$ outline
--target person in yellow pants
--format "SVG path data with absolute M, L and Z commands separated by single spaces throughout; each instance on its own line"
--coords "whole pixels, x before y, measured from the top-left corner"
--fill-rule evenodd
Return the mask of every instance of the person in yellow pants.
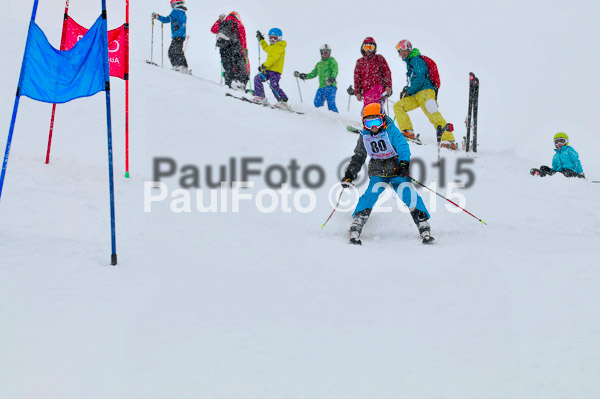
M 429 70 L 418 49 L 413 49 L 411 43 L 407 40 L 401 40 L 396 47 L 401 58 L 406 62 L 407 70 L 408 84 L 403 90 L 400 95 L 400 100 L 393 106 L 398 126 L 406 138 L 414 139 L 415 137 L 412 124 L 408 112 L 420 107 L 431 122 L 436 128 L 438 139 L 443 147 L 448 148 L 453 150 L 457 148 L 453 133 L 453 125 L 447 122 L 440 113 L 436 99 L 436 89 L 429 76 Z

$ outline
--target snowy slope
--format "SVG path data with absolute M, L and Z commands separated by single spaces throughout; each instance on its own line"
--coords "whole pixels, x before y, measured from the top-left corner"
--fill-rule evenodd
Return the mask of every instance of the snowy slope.
M 188 60 L 196 78 L 145 64 L 150 52 L 150 12 L 168 12 L 166 0 L 132 4 L 131 179 L 124 179 L 123 83 L 112 82 L 118 267 L 108 267 L 110 251 L 105 112 L 103 94 L 58 107 L 51 165 L 44 165 L 50 106 L 22 98 L 0 209 L 0 398 L 399 398 L 595 398 L 600 388 L 597 377 L 600 366 L 597 257 L 600 222 L 596 206 L 600 186 L 581 180 L 531 178 L 529 168 L 551 162 L 553 133 L 567 131 L 589 178 L 600 178 L 592 94 L 598 92 L 598 83 L 565 67 L 565 54 L 576 54 L 589 72 L 598 68 L 599 59 L 580 38 L 599 36 L 592 20 L 599 7 L 591 2 L 545 4 L 454 2 L 451 7 L 439 1 L 428 16 L 448 24 L 422 25 L 423 5 L 388 5 L 369 19 L 362 3 L 331 1 L 326 9 L 318 2 L 279 3 L 268 9 L 256 2 L 199 5 L 190 0 Z M 362 248 L 345 244 L 352 213 L 338 211 L 323 230 L 320 226 L 331 211 L 329 190 L 339 179 L 338 166 L 352 154 L 356 139 L 344 126 L 358 121 L 359 105 L 354 99 L 348 114 L 346 92 L 363 37 L 373 34 L 393 70 L 395 93 L 404 86 L 403 67 L 392 46 L 403 37 L 437 61 L 442 73 L 441 110 L 463 136 L 468 73 L 473 70 L 480 78 L 480 152 L 474 158 L 475 185 L 462 191 L 466 208 L 488 223 L 486 227 L 466 214 L 450 212 L 441 198 L 421 192 L 430 211 L 435 245 L 423 247 L 411 218 L 389 200 L 390 213 L 375 213 L 365 228 Z M 193 190 L 191 212 L 174 212 L 182 203 L 169 200 L 152 204 L 152 212 L 144 212 L 144 183 L 152 180 L 155 156 L 198 167 L 206 204 L 209 198 L 206 167 L 226 166 L 245 157 L 262 157 L 254 187 L 242 191 L 255 196 L 264 187 L 267 167 L 297 162 L 301 171 L 316 164 L 326 173 L 325 185 L 315 190 L 316 206 L 312 212 L 260 212 L 252 201 L 243 201 L 239 212 L 197 212 Z M 234 9 L 241 13 L 252 44 L 255 30 L 281 26 L 289 46 L 282 86 L 303 116 L 272 110 L 225 97 L 226 90 L 219 85 L 218 55 L 209 29 L 218 14 Z M 30 9 L 11 0 L 0 40 L 8 61 L 1 66 L 0 142 L 5 143 Z M 300 103 L 292 70 L 309 71 L 318 60 L 318 46 L 327 40 L 341 66 L 338 105 L 344 113 L 336 115 L 311 107 L 316 81 L 301 83 L 304 103 Z M 426 165 L 424 182 L 434 185 L 439 180 L 432 128 L 417 110 L 410 115 L 427 144 L 410 150 Z M 47 0 L 41 2 L 37 20 L 55 45 L 58 41 L 64 2 Z M 84 25 L 98 14 L 92 6 L 73 0 L 71 15 Z M 464 179 L 455 172 L 457 161 L 468 155 L 444 153 L 447 182 Z M 123 18 L 120 2 L 109 0 L 109 27 L 118 26 Z M 170 191 L 180 189 L 180 173 L 164 180 Z M 257 48 L 249 47 L 253 70 L 257 65 Z M 469 11 L 477 10 L 479 21 L 468 20 Z

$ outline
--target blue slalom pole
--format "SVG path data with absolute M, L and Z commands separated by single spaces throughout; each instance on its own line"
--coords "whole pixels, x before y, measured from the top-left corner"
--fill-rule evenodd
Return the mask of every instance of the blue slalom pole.
M 107 118 L 107 130 L 108 152 L 109 185 L 110 189 L 110 206 L 111 228 L 111 247 L 112 251 L 111 256 L 111 265 L 115 266 L 117 265 L 115 215 L 114 192 L 113 163 L 112 144 L 111 104 L 110 99 L 110 78 L 108 54 L 107 20 L 106 4 L 106 0 L 102 0 L 102 21 L 104 37 L 103 43 L 105 47 L 103 53 L 105 54 L 104 65 L 105 83 Z
M 13 109 L 5 153 L 3 161 L 2 170 L 0 176 L 0 200 L 2 195 L 3 186 L 5 178 L 8 160 L 16 121 L 20 99 L 20 89 L 22 85 L 23 79 L 23 69 L 24 69 L 26 53 L 24 51 L 24 56 L 22 62 L 16 95 L 15 101 Z M 35 21 L 38 4 L 38 0 L 34 0 L 34 3 L 30 23 L 30 27 Z M 28 32 L 27 41 L 29 38 L 29 34 Z M 25 47 L 27 49 L 27 43 Z

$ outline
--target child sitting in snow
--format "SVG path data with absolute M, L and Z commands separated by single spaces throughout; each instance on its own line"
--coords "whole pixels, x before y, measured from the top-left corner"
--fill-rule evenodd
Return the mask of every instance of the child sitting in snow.
M 539 170 L 538 168 L 531 169 L 530 173 L 535 176 L 543 177 L 547 175 L 553 176 L 557 172 L 561 173 L 566 177 L 574 177 L 585 178 L 578 153 L 569 144 L 569 140 L 567 134 L 563 132 L 560 132 L 554 135 L 555 153 L 552 163 L 552 168 L 545 166 L 540 166 Z

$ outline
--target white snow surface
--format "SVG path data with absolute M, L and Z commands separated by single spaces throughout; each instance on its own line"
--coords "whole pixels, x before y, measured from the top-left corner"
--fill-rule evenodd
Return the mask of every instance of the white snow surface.
M 541 179 L 530 177 L 528 169 L 552 162 L 554 132 L 567 131 L 590 181 L 600 179 L 596 109 L 600 58 L 589 41 L 598 37 L 599 4 L 591 1 L 525 2 L 438 1 L 413 3 L 340 1 L 210 3 L 188 0 L 188 60 L 195 76 L 186 76 L 150 65 L 150 12 L 168 13 L 168 1 L 150 0 L 131 4 L 131 179 L 124 179 L 124 83 L 112 79 L 116 214 L 118 266 L 110 266 L 110 232 L 105 103 L 104 93 L 58 106 L 50 165 L 44 163 L 51 106 L 22 97 L 0 207 L 0 399 L 92 398 L 419 398 L 436 399 L 597 398 L 600 391 L 600 274 L 598 267 L 600 220 L 598 213 L 599 184 L 557 176 Z M 463 212 L 450 212 L 442 199 L 419 189 L 430 211 L 434 245 L 422 246 L 411 217 L 388 200 L 392 213 L 375 212 L 364 229 L 361 248 L 346 244 L 351 212 L 336 212 L 324 230 L 320 226 L 330 213 L 329 189 L 338 179 L 338 165 L 352 154 L 357 136 L 345 131 L 346 124 L 359 122 L 360 106 L 353 98 L 349 113 L 347 89 L 362 39 L 373 35 L 392 69 L 395 94 L 403 88 L 405 67 L 393 47 L 403 37 L 437 62 L 441 72 L 440 111 L 455 125 L 457 140 L 464 136 L 469 71 L 481 78 L 478 154 L 444 153 L 447 182 L 463 179 L 455 173 L 458 158 L 471 158 L 476 184 L 461 191 L 467 209 L 488 223 L 487 227 Z M 154 157 L 171 157 L 180 168 L 187 164 L 199 167 L 201 187 L 207 192 L 205 166 L 228 165 L 230 158 L 262 157 L 261 175 L 250 178 L 258 186 L 241 192 L 254 195 L 265 186 L 264 172 L 272 164 L 320 165 L 326 173 L 326 183 L 314 192 L 317 203 L 313 212 L 259 212 L 251 201 L 244 201 L 239 212 L 197 212 L 172 212 L 170 200 L 152 204 L 152 212 L 144 212 L 144 182 L 152 181 Z M 288 44 L 282 86 L 299 115 L 264 108 L 225 97 L 226 89 L 219 85 L 219 57 L 209 28 L 221 12 L 239 11 L 247 30 L 253 72 L 259 64 L 254 31 L 280 27 Z M 0 105 L 0 142 L 6 142 L 32 1 L 7 0 L 0 38 L 3 54 Z M 304 100 L 301 104 L 292 71 L 310 72 L 319 58 L 318 47 L 327 41 L 340 65 L 337 115 L 311 105 L 318 81 L 299 82 Z M 427 144 L 410 150 L 427 164 L 425 182 L 433 186 L 438 179 L 433 129 L 420 110 L 409 114 Z M 41 0 L 37 21 L 56 47 L 59 42 L 64 1 Z M 72 0 L 70 14 L 83 25 L 90 25 L 99 13 L 100 1 Z M 124 1 L 108 0 L 110 29 L 124 22 Z M 160 26 L 156 24 L 154 60 L 160 60 Z M 179 188 L 179 174 L 165 181 L 171 191 Z M 171 31 L 165 25 L 165 65 Z

